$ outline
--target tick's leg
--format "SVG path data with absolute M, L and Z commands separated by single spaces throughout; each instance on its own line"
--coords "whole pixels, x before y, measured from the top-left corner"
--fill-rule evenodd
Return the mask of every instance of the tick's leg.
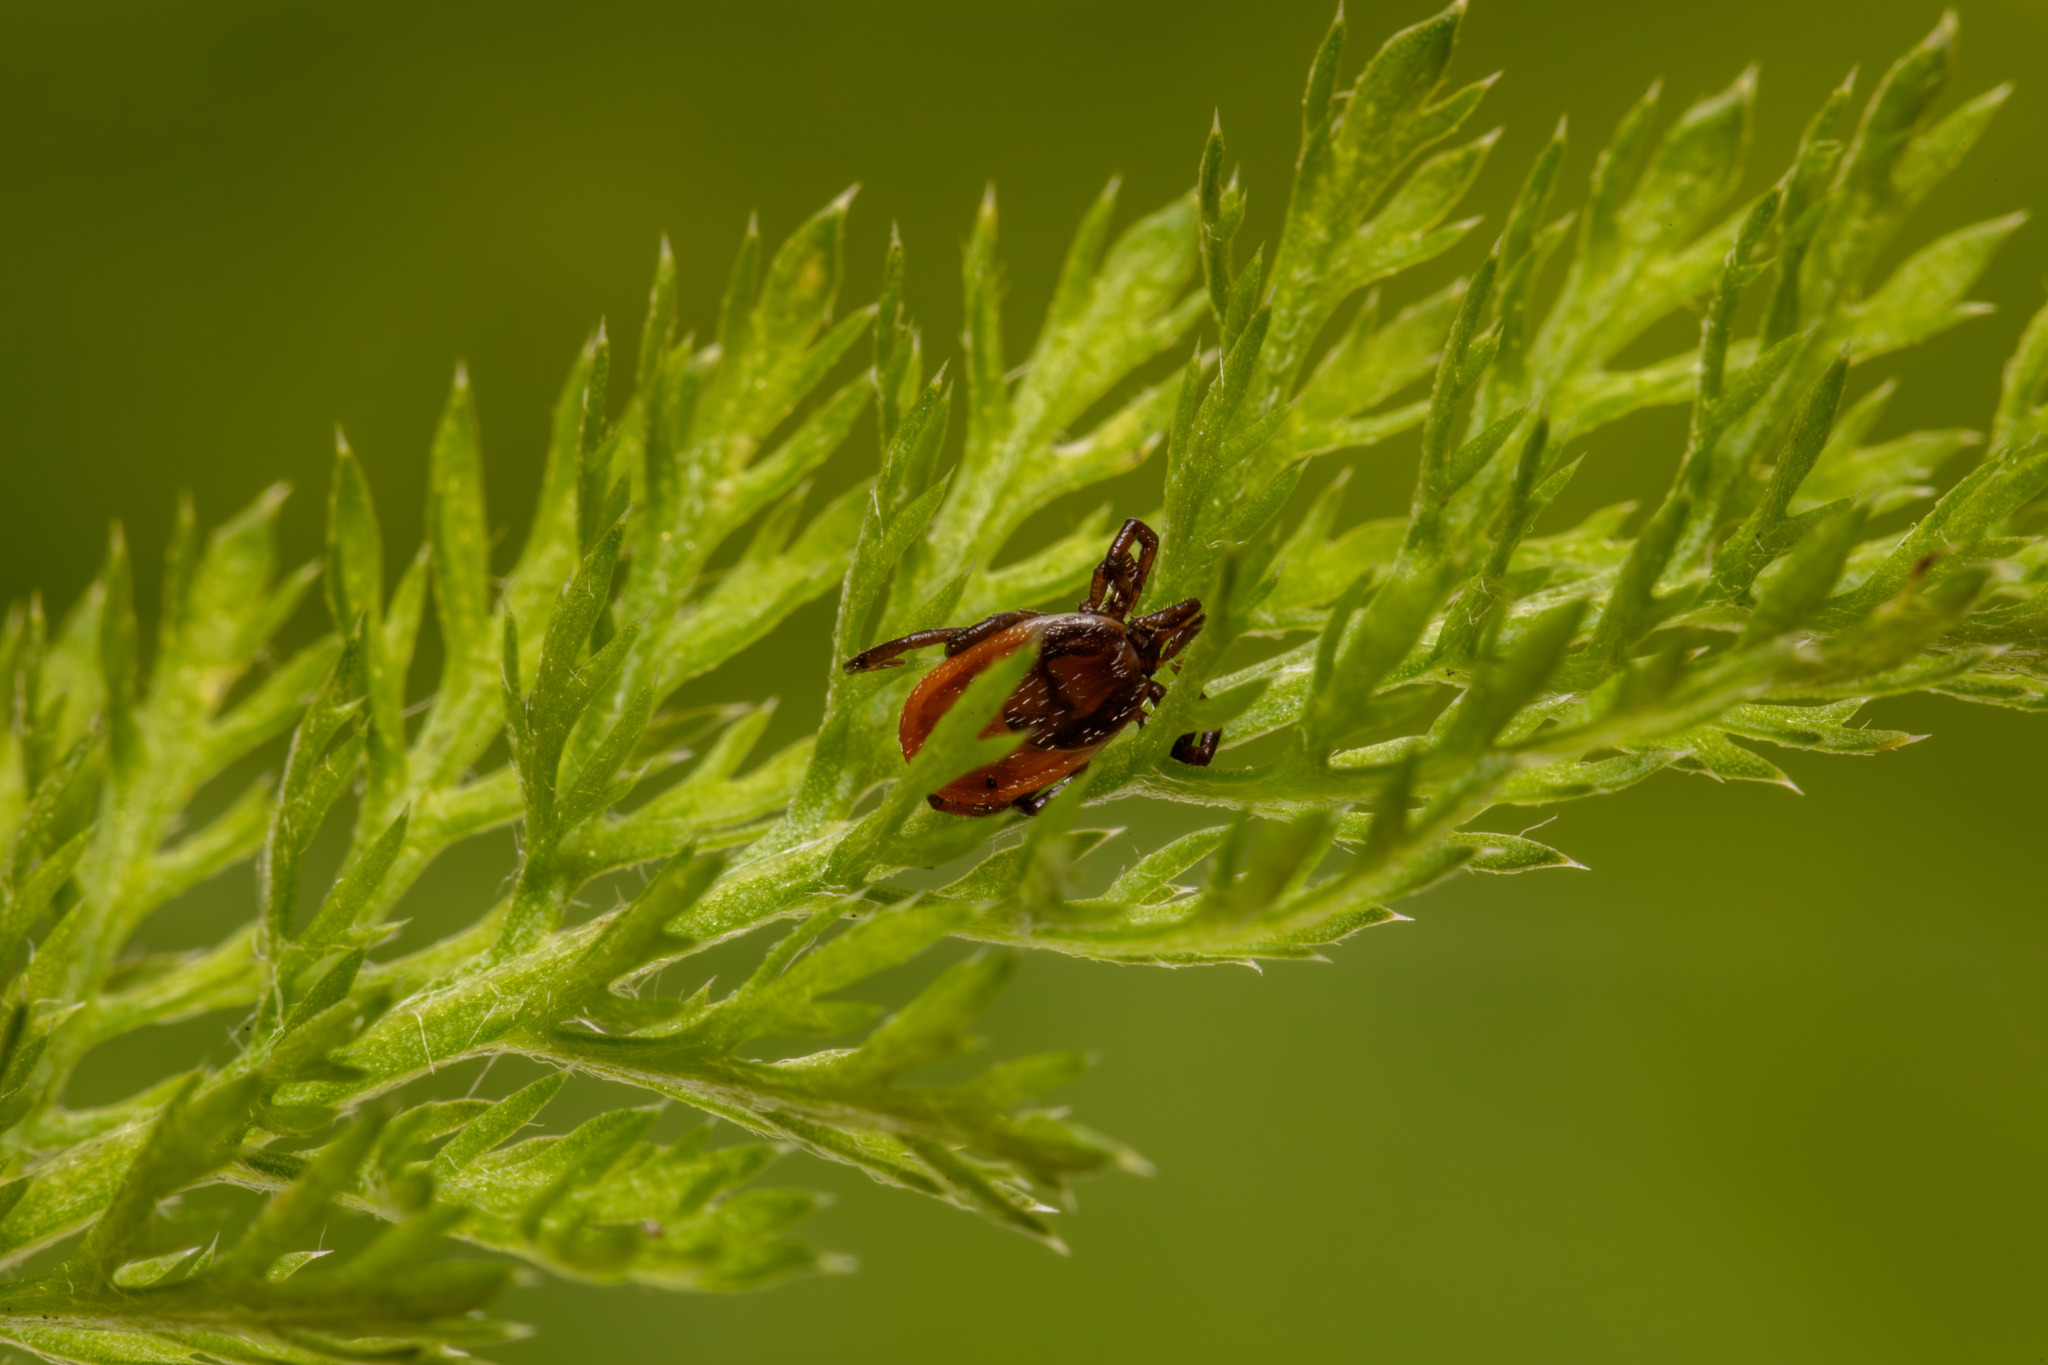
M 1050 787 L 1016 799 L 1011 803 L 1013 808 L 1030 817 L 1036 817 L 1051 800 L 1062 784 L 1055 784 Z
M 1143 593 L 1158 550 L 1158 537 L 1143 521 L 1133 518 L 1124 523 L 1095 572 L 1089 597 L 1079 608 L 1086 612 L 1099 612 L 1122 620 Z M 1134 561 L 1129 550 L 1134 543 L 1142 548 Z
M 1164 636 L 1184 627 L 1193 619 L 1202 615 L 1203 609 L 1200 599 L 1190 598 L 1137 618 L 1130 622 L 1131 628 L 1142 628 Z
M 959 628 L 937 628 L 918 632 L 876 645 L 846 661 L 842 666 L 846 673 L 858 673 L 900 666 L 899 655 L 933 645 L 945 645 L 948 656 L 956 654 L 1002 629 L 1038 614 L 1027 611 L 1014 611 L 994 615 L 970 626 Z
M 1123 604 L 1124 611 L 1116 614 L 1120 616 L 1135 606 L 1141 597 L 1149 579 L 1159 547 L 1158 537 L 1152 529 L 1140 520 L 1133 518 L 1125 522 L 1112 546 L 1112 555 L 1122 554 L 1128 563 L 1130 545 L 1134 541 L 1141 547 Z
M 1159 637 L 1159 661 L 1170 664 L 1176 675 L 1182 667 L 1176 657 L 1198 636 L 1206 621 L 1198 601 L 1190 599 L 1143 618 L 1146 624 L 1163 623 L 1163 630 Z M 1216 752 L 1221 736 L 1220 730 L 1210 730 L 1198 736 L 1191 732 L 1177 738 L 1171 750 L 1172 756 L 1181 762 L 1200 767 L 1208 767 Z M 1159 696 L 1164 696 L 1165 688 L 1154 680 L 1151 685 Z M 1206 700 L 1206 693 L 1198 694 L 1198 700 Z
M 1026 609 L 994 614 L 973 625 L 955 630 L 946 647 L 947 658 L 956 655 L 1002 630 L 1023 621 L 1035 618 L 1040 614 Z
M 1089 597 L 1078 606 L 1081 612 L 1107 615 L 1121 620 L 1129 610 L 1133 597 L 1133 586 L 1137 581 L 1137 568 L 1128 555 L 1114 549 L 1094 570 Z
M 1159 635 L 1159 660 L 1163 663 L 1174 663 L 1176 673 L 1180 670 L 1176 659 L 1200 634 L 1206 623 L 1206 616 L 1201 613 L 1199 603 L 1190 600 L 1167 610 L 1176 611 L 1183 607 L 1194 607 L 1191 616 L 1169 626 Z
M 1147 679 L 1144 685 L 1145 691 L 1139 708 L 1132 715 L 1140 731 L 1145 727 L 1150 714 L 1143 708 L 1145 704 L 1157 705 L 1166 695 L 1166 689 L 1164 685 L 1155 680 Z
M 1202 733 L 1199 738 L 1193 733 L 1184 734 L 1175 741 L 1170 755 L 1180 762 L 1199 767 L 1208 767 L 1218 749 L 1221 737 L 1221 730 L 1211 730 Z
M 1190 598 L 1139 618 L 1130 623 L 1131 630 L 1148 632 L 1156 638 L 1158 663 L 1172 662 L 1200 633 L 1206 624 L 1201 601 Z
M 940 628 L 916 632 L 906 636 L 878 644 L 845 661 L 842 666 L 844 671 L 851 674 L 901 666 L 899 655 L 932 645 L 951 644 L 963 631 L 956 629 Z
M 1139 519 L 1131 518 L 1126 521 L 1112 544 L 1111 554 L 1128 556 L 1130 547 L 1135 541 L 1141 548 L 1137 561 L 1140 589 L 1149 575 L 1159 547 L 1158 537 L 1150 527 Z
M 1079 775 L 1087 770 L 1088 765 L 1083 764 L 1065 777 L 1045 788 L 1018 798 L 1011 803 L 1013 807 L 1028 816 L 1036 816 Z

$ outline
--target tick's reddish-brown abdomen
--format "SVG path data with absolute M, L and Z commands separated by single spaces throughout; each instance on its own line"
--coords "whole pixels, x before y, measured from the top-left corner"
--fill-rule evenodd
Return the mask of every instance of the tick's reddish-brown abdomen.
M 1111 736 L 1105 736 L 1100 742 L 1072 748 L 1040 749 L 1028 743 L 999 761 L 968 772 L 930 795 L 931 804 L 943 812 L 962 815 L 984 815 L 998 812 L 1020 798 L 1042 790 L 1084 766 Z M 975 677 L 998 661 L 1036 641 L 1055 617 L 1040 617 L 1008 627 L 939 664 L 917 684 L 904 705 L 899 724 L 899 744 L 906 760 L 914 758 L 938 721 L 956 703 Z M 1081 661 L 1057 659 L 1050 664 L 1059 671 L 1063 694 L 1076 684 L 1085 685 L 1086 671 L 1073 666 Z M 1042 680 L 1029 674 L 1012 695 L 1007 711 L 1045 686 Z M 999 714 L 981 732 L 984 738 L 1002 734 L 1010 728 Z

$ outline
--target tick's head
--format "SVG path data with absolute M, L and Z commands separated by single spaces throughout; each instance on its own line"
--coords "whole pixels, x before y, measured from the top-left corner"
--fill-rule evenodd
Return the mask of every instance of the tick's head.
M 1156 672 L 1161 665 L 1161 637 L 1157 631 L 1142 625 L 1131 624 L 1126 626 L 1125 636 L 1130 647 L 1140 661 L 1143 670 L 1148 676 Z
M 1125 637 L 1147 675 L 1155 673 L 1163 664 L 1174 661 L 1200 633 L 1206 621 L 1199 599 L 1190 598 L 1124 623 Z

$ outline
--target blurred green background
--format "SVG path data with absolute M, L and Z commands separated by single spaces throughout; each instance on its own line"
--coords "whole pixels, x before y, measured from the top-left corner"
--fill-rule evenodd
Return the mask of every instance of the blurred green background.
M 542 1331 L 506 1361 L 796 1360 L 2027 1361 L 2047 1359 L 2048 883 L 2041 872 L 2048 720 L 1919 701 L 1881 708 L 1881 719 L 1937 738 L 1879 759 L 1785 762 L 1809 795 L 1667 775 L 1621 797 L 1569 808 L 1544 833 L 1593 871 L 1450 883 L 1318 967 L 1167 973 L 1033 962 L 989 1024 L 1001 1047 L 1092 1045 L 1103 1061 L 1072 1099 L 1090 1122 L 1134 1143 L 1161 1173 L 1088 1186 L 1064 1258 L 952 1212 L 796 1162 L 779 1175 L 839 1191 L 814 1235 L 863 1259 L 861 1274 L 728 1301 L 549 1285 L 510 1305 Z M 494 521 L 517 530 L 535 490 L 546 412 L 573 351 L 600 314 L 633 332 L 660 231 L 682 257 L 685 315 L 707 324 L 749 210 L 772 237 L 858 179 L 849 304 L 871 292 L 892 218 L 911 251 L 912 301 L 937 356 L 957 329 L 957 253 L 983 182 L 1000 185 L 1014 348 L 1024 345 L 1078 211 L 1114 171 L 1137 209 L 1182 190 L 1216 107 L 1253 191 L 1252 237 L 1271 233 L 1292 157 L 1302 72 L 1330 13 L 1326 0 L 667 4 L 14 4 L 0 11 L 0 462 L 0 598 L 40 585 L 61 605 L 88 580 L 116 515 L 149 562 L 182 487 L 217 519 L 281 476 L 303 489 L 286 526 L 296 556 L 314 553 L 333 423 L 341 421 L 378 487 L 393 557 L 417 540 L 425 448 L 454 360 L 466 357 L 481 397 Z M 1559 112 L 1571 115 L 1575 181 L 1614 117 L 1656 75 L 1680 103 L 1765 63 L 1753 186 L 1781 167 L 1809 109 L 1852 63 L 1875 74 L 1938 17 L 1926 0 L 1728 0 L 1713 4 L 1481 0 L 1458 69 L 1509 73 L 1487 106 L 1509 129 L 1474 205 L 1496 213 Z M 2048 206 L 2048 4 L 1987 0 L 1965 9 L 1963 93 L 2012 77 L 2022 89 L 1979 152 L 1914 226 L 1914 239 L 2016 206 Z M 2003 355 L 2039 296 L 2047 250 L 2037 227 L 2021 233 L 1981 290 L 2001 311 L 1908 357 L 1894 427 L 1985 423 Z M 1653 486 L 1673 459 L 1677 426 L 1662 417 L 1627 424 L 1601 445 L 1574 495 L 1581 509 Z M 823 661 L 809 616 L 746 658 L 723 687 L 783 689 L 798 728 Z M 1428 7 L 1353 5 L 1354 54 Z M 1361 509 L 1404 485 L 1398 449 L 1361 456 Z

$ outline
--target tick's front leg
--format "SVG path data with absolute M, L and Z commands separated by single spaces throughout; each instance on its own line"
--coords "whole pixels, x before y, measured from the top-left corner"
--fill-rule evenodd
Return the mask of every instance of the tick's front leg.
M 1199 737 L 1193 733 L 1184 734 L 1175 741 L 1171 751 L 1171 757 L 1190 766 L 1209 767 L 1220 745 L 1221 730 L 1204 731 Z

